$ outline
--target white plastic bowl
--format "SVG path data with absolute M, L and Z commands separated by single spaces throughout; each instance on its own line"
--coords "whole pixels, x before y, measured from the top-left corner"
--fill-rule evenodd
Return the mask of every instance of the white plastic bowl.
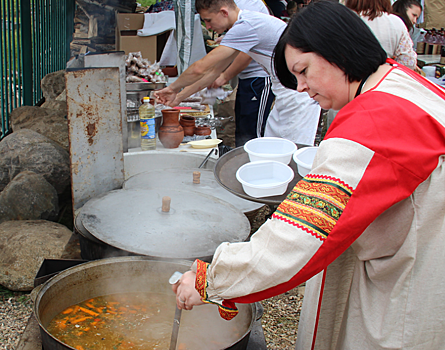
M 318 149 L 318 147 L 303 147 L 305 148 L 298 149 L 293 155 L 293 159 L 297 165 L 298 173 L 303 177 L 305 176 L 311 171 L 313 162 L 314 159 Z
M 255 198 L 281 195 L 285 193 L 288 185 L 294 178 L 294 171 L 287 165 L 277 161 L 257 161 L 244 164 L 236 171 L 236 178 L 242 185 L 244 192 L 248 195 Z
M 286 139 L 273 137 L 263 137 L 250 140 L 244 145 L 244 149 L 248 154 L 251 162 L 265 160 L 272 160 L 284 163 L 285 164 L 289 164 L 292 158 L 293 153 L 297 150 L 297 146 L 293 142 Z
M 426 76 L 429 77 L 435 77 L 436 67 L 437 66 L 424 66 L 422 69 L 425 73 Z

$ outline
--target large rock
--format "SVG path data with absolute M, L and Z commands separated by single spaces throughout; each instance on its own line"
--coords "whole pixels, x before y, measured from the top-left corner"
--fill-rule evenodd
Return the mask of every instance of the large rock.
M 67 150 L 69 149 L 69 142 L 67 117 L 67 108 L 66 101 L 51 100 L 44 103 L 48 108 L 33 106 L 23 106 L 15 109 L 11 112 L 10 116 L 12 128 L 14 132 L 23 129 L 30 129 L 54 141 Z
M 0 224 L 0 268 L 0 284 L 9 289 L 15 291 L 29 291 L 33 289 L 33 281 L 44 259 L 60 259 L 64 250 L 73 233 L 66 227 L 57 223 L 42 220 L 30 221 L 22 220 L 20 221 L 8 221 Z
M 46 181 L 42 175 L 29 171 L 25 171 L 18 174 L 4 189 L 0 194 L 0 208 L 6 208 L 4 212 L 0 209 L 0 222 L 15 220 L 34 220 L 38 219 L 49 220 L 55 220 L 58 215 L 58 196 L 54 187 Z
M 46 100 L 41 106 L 42 108 L 55 109 L 67 111 L 66 94 L 66 88 L 62 93 L 52 100 Z
M 70 183 L 69 153 L 59 145 L 47 138 L 29 129 L 23 129 L 6 136 L 0 143 L 0 191 L 2 191 L 11 180 L 22 171 L 28 170 L 41 175 L 55 188 L 58 194 L 62 194 Z
M 56 99 L 56 97 L 60 95 L 65 89 L 65 70 L 61 70 L 59 71 L 47 74 L 41 81 L 41 87 L 43 95 L 46 101 Z
M 42 104 L 41 108 L 59 111 L 64 114 L 65 123 L 67 123 L 67 117 L 66 119 L 67 111 L 67 104 L 66 100 L 59 100 L 55 99 L 57 100 L 49 100 Z

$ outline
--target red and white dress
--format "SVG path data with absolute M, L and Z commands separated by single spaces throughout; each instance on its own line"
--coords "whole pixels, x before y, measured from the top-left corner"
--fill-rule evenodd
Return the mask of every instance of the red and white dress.
M 297 349 L 443 349 L 445 344 L 445 238 L 445 94 L 443 90 L 404 67 L 393 67 L 376 87 L 358 96 L 338 113 L 317 153 L 311 173 L 298 183 L 270 219 L 252 237 L 250 242 L 219 245 L 211 265 L 198 261 L 193 266 L 197 272 L 196 287 L 205 301 L 219 304 L 222 315 L 230 319 L 235 313 L 235 303 L 250 303 L 280 294 L 307 281 L 303 306 L 297 338 Z

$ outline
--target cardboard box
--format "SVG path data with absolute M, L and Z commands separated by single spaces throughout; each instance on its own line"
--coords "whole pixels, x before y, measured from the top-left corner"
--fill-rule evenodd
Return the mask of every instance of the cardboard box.
M 144 20 L 144 13 L 116 13 L 116 33 L 115 37 L 116 41 L 116 51 L 123 51 L 127 54 L 131 52 L 136 52 L 141 51 L 142 57 L 147 59 L 153 63 L 160 60 L 161 55 L 171 31 L 170 30 L 160 34 L 151 36 L 137 36 L 137 30 L 143 28 Z

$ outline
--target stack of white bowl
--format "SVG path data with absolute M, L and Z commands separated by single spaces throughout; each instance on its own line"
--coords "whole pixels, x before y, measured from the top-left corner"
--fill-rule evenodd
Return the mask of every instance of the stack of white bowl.
M 289 183 L 294 179 L 294 173 L 292 168 L 288 166 L 292 158 L 297 165 L 298 173 L 303 177 L 307 175 L 311 170 L 313 160 L 319 147 L 305 147 L 300 149 L 291 141 L 282 138 L 270 137 L 263 137 L 250 140 L 244 145 L 244 149 L 248 154 L 250 162 L 241 166 L 236 173 L 237 180 L 241 183 L 246 194 L 255 198 L 283 195 L 286 191 Z
M 248 154 L 250 162 L 241 166 L 236 173 L 237 180 L 241 183 L 246 194 L 255 198 L 281 195 L 285 193 L 289 183 L 294 179 L 294 171 L 288 166 L 297 147 L 294 143 L 286 139 L 270 137 L 263 137 L 250 140 L 244 145 L 244 149 Z

